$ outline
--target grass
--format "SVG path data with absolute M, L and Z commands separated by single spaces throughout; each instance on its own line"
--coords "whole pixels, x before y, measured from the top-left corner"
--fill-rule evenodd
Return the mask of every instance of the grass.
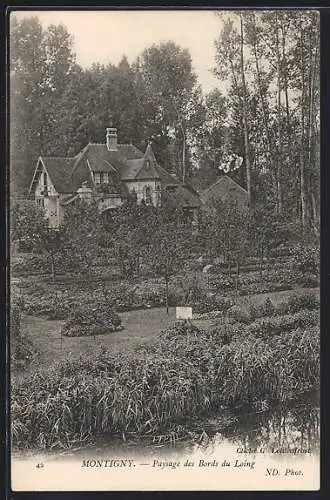
M 61 337 L 60 332 L 64 321 L 54 320 L 48 320 L 41 317 L 36 317 L 23 315 L 22 320 L 22 330 L 29 336 L 38 352 L 38 354 L 33 363 L 26 367 L 24 374 L 33 372 L 39 367 L 48 366 L 50 361 L 65 359 L 68 355 L 75 358 L 82 354 L 85 354 L 98 351 L 100 344 L 110 349 L 113 352 L 124 352 L 133 348 L 138 345 L 153 342 L 159 338 L 160 331 L 174 324 L 175 320 L 175 308 L 169 308 L 169 316 L 164 308 L 152 308 L 145 310 L 137 310 L 119 314 L 122 320 L 123 330 L 110 333 L 106 335 L 97 335 L 95 338 L 91 337 Z M 15 376 L 22 377 L 23 373 L 19 373 Z

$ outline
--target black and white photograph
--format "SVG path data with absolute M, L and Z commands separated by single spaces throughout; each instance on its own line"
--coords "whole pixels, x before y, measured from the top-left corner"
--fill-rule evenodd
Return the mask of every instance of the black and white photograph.
M 11 490 L 17 491 L 160 491 L 319 490 L 320 480 L 320 16 L 317 10 L 296 9 L 250 10 L 57 10 L 11 10 L 9 17 L 9 94 L 10 348 Z

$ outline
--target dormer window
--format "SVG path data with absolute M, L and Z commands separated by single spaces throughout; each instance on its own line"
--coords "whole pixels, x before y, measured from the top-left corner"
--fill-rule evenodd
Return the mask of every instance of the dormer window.
M 94 180 L 95 184 L 101 184 L 105 183 L 108 184 L 109 182 L 108 172 L 94 172 Z

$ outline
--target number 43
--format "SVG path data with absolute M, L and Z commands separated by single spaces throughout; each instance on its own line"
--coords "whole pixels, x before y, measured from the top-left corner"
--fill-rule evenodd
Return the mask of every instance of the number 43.
M 44 466 L 44 464 L 43 463 L 39 463 L 36 465 L 36 468 L 40 469 L 38 468 L 43 468 Z

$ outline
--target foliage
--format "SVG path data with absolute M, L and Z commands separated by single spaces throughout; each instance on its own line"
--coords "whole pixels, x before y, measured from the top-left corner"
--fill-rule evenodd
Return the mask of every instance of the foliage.
M 100 227 L 101 223 L 97 207 L 95 203 L 89 204 L 82 201 L 77 205 L 70 208 L 65 215 L 61 230 L 64 236 L 65 245 L 76 265 L 77 268 L 89 274 L 92 270 L 95 259 L 99 253 L 98 239 L 101 232 Z
M 39 254 L 22 254 L 12 260 L 11 267 L 11 272 L 13 275 L 34 274 L 40 274 L 44 273 L 48 274 L 50 266 L 48 261 L 47 256 Z
M 28 250 L 30 251 L 38 247 L 40 241 L 47 232 L 47 223 L 43 209 L 37 206 L 34 202 L 28 201 L 17 203 L 14 202 L 11 208 L 11 239 L 14 243 L 16 240 L 19 244 L 21 250 Z
M 82 308 L 81 305 L 72 309 L 67 320 L 65 322 L 61 330 L 63 335 L 73 337 L 97 335 L 112 332 L 118 330 L 121 324 L 121 320 L 117 313 L 110 310 L 107 304 L 98 303 L 98 307 L 93 309 Z
M 297 271 L 305 274 L 309 274 L 317 276 L 319 275 L 320 259 L 320 251 L 319 246 L 308 246 L 300 244 L 293 248 L 291 253 L 292 257 L 292 263 L 293 269 Z
M 34 352 L 34 348 L 31 339 L 26 334 L 22 332 L 21 323 L 21 318 L 24 306 L 21 296 L 17 296 L 11 298 L 10 319 L 10 330 L 11 352 L 11 361 L 15 368 L 22 368 L 32 359 Z
M 257 336 L 262 336 L 277 335 L 282 333 L 300 328 L 304 329 L 309 325 L 319 325 L 319 314 L 317 311 L 299 310 L 298 312 L 291 314 L 286 314 L 282 316 L 265 317 L 258 319 L 249 325 L 249 331 Z
M 234 319 L 238 322 L 244 323 L 248 323 L 250 318 L 249 319 L 249 315 L 245 309 L 239 306 L 235 305 L 232 306 L 232 307 L 228 309 L 227 314 L 229 317 Z
M 15 194 L 19 186 L 26 192 L 38 154 L 66 156 L 75 154 L 89 142 L 104 142 L 105 127 L 112 125 L 118 127 L 119 141 L 127 143 L 132 140 L 135 145 L 145 150 L 147 140 L 152 140 L 160 164 L 183 180 L 190 178 L 200 187 L 206 187 L 216 180 L 219 170 L 226 171 L 248 191 L 250 201 L 265 217 L 258 230 L 260 247 L 269 240 L 263 236 L 269 214 L 291 222 L 300 221 L 305 231 L 311 230 L 319 234 L 319 24 L 317 13 L 310 11 L 270 11 L 264 12 L 237 11 L 216 14 L 219 19 L 219 33 L 215 42 L 215 74 L 224 85 L 224 91 L 213 90 L 203 95 L 193 68 L 189 51 L 168 40 L 146 48 L 130 66 L 125 55 L 117 65 L 94 64 L 86 70 L 77 65 L 73 51 L 73 39 L 65 27 L 52 25 L 44 30 L 36 16 L 19 21 L 13 15 L 11 22 L 11 99 L 12 176 Z
M 276 314 L 286 314 L 290 313 L 293 314 L 297 312 L 302 309 L 311 310 L 311 311 L 316 310 L 320 308 L 320 299 L 316 294 L 312 293 L 307 293 L 303 295 L 293 295 L 289 297 L 286 301 L 282 301 L 276 308 Z
M 13 169 L 14 184 L 13 195 L 17 194 L 17 184 L 21 185 L 22 190 L 20 194 L 26 194 L 32 178 L 33 172 L 38 156 L 42 153 L 52 155 L 65 152 L 61 148 L 63 136 L 62 131 L 57 126 L 57 119 L 62 113 L 60 102 L 63 91 L 75 70 L 75 57 L 73 53 L 73 40 L 65 27 L 51 25 L 43 29 L 38 17 L 25 18 L 20 21 L 13 15 L 11 19 L 11 30 L 10 58 L 11 70 L 10 74 L 11 108 L 10 132 Z

